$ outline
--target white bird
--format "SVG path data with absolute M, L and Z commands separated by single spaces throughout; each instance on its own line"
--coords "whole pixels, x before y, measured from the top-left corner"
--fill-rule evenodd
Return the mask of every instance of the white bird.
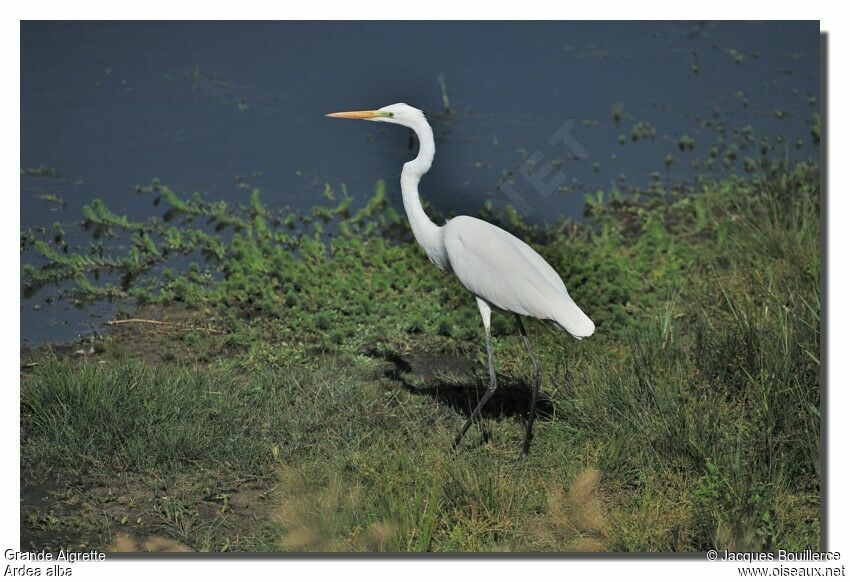
M 528 316 L 551 322 L 579 340 L 594 334 L 595 324 L 574 302 L 557 272 L 529 245 L 501 228 L 474 217 L 458 216 L 439 226 L 430 220 L 421 204 L 418 187 L 421 177 L 430 169 L 435 153 L 433 132 L 422 111 L 401 102 L 374 110 L 331 113 L 328 117 L 358 119 L 402 125 L 414 131 L 420 143 L 418 157 L 404 164 L 401 176 L 401 188 L 404 207 L 415 238 L 430 259 L 441 269 L 453 272 L 463 286 L 475 296 L 485 329 L 489 379 L 489 387 L 456 437 L 453 445 L 457 446 L 475 418 L 480 416 L 482 408 L 497 388 L 490 326 L 492 307 L 516 314 L 518 329 L 534 366 L 535 376 L 523 447 L 523 456 L 528 454 L 532 436 L 532 426 L 541 379 L 540 367 L 533 353 L 520 316 Z

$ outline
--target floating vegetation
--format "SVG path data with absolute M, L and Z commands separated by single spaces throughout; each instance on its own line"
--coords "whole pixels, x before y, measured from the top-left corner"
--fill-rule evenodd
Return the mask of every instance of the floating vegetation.
M 686 134 L 682 134 L 677 142 L 677 146 L 680 151 L 692 151 L 695 146 L 695 140 Z
M 646 139 L 653 140 L 655 139 L 655 128 L 650 123 L 643 121 L 633 125 L 631 133 L 631 141 L 636 142 Z
M 37 198 L 43 201 L 58 206 L 63 207 L 67 204 L 62 198 L 55 194 L 49 193 L 41 193 L 36 195 Z
M 734 134 L 741 147 L 746 148 L 756 144 L 756 139 L 754 127 L 748 125 L 734 130 Z
M 126 216 L 113 214 L 100 199 L 94 199 L 91 204 L 84 205 L 82 210 L 84 218 L 84 226 L 87 228 L 95 228 L 102 229 L 100 233 L 108 233 L 113 226 L 122 229 L 141 228 L 140 224 L 131 224 Z
M 114 214 L 99 198 L 84 206 L 82 226 L 94 236 L 94 242 L 87 252 L 60 250 L 33 231 L 22 235 L 22 247 L 31 247 L 46 264 L 24 266 L 25 292 L 29 295 L 49 283 L 72 280 L 78 285 L 74 296 L 81 301 L 104 298 L 133 297 L 141 301 L 182 300 L 193 305 L 225 295 L 214 294 L 215 280 L 230 280 L 264 255 L 268 261 L 282 261 L 284 252 L 307 263 L 329 253 L 323 224 L 332 225 L 337 242 L 363 236 L 386 236 L 397 239 L 403 234 L 400 215 L 386 205 L 384 182 L 377 183 L 374 195 L 354 214 L 350 210 L 352 199 L 343 187 L 340 199 L 327 185 L 325 195 L 338 203 L 330 207 L 317 207 L 308 215 L 298 217 L 285 211 L 272 212 L 263 204 L 258 190 L 253 191 L 248 204 L 233 206 L 223 202 L 209 202 L 196 193 L 184 199 L 158 181 L 138 190 L 153 195 L 155 204 L 164 209 L 162 219 L 133 222 L 123 215 Z M 189 269 L 185 275 L 176 276 L 173 271 L 165 271 L 163 277 L 140 281 L 139 276 L 180 256 L 189 261 Z M 110 257 L 100 240 L 129 236 L 129 246 L 122 256 Z M 87 274 L 105 272 L 112 272 L 121 285 L 107 284 L 99 288 L 87 278 Z M 63 226 L 57 223 L 53 243 L 63 242 Z M 285 289 L 268 289 L 268 297 L 286 293 Z M 274 301 L 260 301 L 264 308 L 272 309 Z M 198 256 L 204 260 L 204 268 L 191 259 Z M 270 262 L 263 270 L 274 268 Z
M 740 64 L 744 62 L 744 55 L 734 48 L 728 48 L 727 53 L 732 59 L 735 64 Z
M 618 103 L 613 106 L 612 111 L 612 119 L 615 124 L 619 124 L 622 121 L 625 114 L 624 109 L 624 103 Z
M 56 169 L 42 165 L 34 168 L 29 168 L 21 172 L 32 177 L 54 177 L 58 176 Z

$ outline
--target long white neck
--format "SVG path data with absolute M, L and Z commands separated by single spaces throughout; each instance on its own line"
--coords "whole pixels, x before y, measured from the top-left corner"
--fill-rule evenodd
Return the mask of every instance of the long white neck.
M 430 259 L 442 269 L 447 267 L 448 261 L 443 240 L 442 229 L 430 220 L 422 206 L 418 190 L 418 185 L 422 176 L 430 169 L 435 153 L 435 146 L 432 129 L 423 116 L 421 122 L 417 122 L 411 126 L 417 136 L 420 146 L 419 152 L 416 158 L 404 164 L 401 176 L 401 189 L 405 211 L 415 238 Z

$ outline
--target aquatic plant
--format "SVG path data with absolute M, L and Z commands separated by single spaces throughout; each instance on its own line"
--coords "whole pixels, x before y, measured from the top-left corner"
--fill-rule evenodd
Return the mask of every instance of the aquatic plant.
M 695 145 L 695 141 L 689 135 L 684 134 L 678 139 L 677 145 L 680 151 L 692 151 Z
M 655 128 L 650 123 L 643 121 L 644 122 L 639 122 L 633 125 L 631 132 L 631 140 L 635 142 L 646 139 L 655 140 Z

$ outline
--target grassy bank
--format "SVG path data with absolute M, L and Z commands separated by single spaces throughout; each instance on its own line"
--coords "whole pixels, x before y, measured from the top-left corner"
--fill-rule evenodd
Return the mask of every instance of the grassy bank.
M 532 243 L 563 276 L 573 296 L 598 325 L 596 336 L 578 343 L 540 323 L 528 327 L 545 373 L 531 458 L 516 463 L 529 394 L 530 367 L 510 317 L 495 316 L 494 331 L 500 389 L 485 409 L 489 431 L 473 430 L 456 453 L 450 441 L 484 389 L 482 330 L 473 300 L 450 276 L 435 269 L 410 239 L 404 220 L 387 205 L 383 184 L 364 208 L 353 212 L 350 196 L 328 187 L 328 205 L 303 216 L 269 210 L 256 192 L 242 208 L 178 195 L 159 182 L 140 190 L 165 208 L 163 216 L 135 224 L 97 202 L 86 208 L 85 225 L 98 242 L 123 234 L 131 244 L 114 255 L 97 242 L 85 250 L 64 249 L 63 228 L 23 235 L 22 244 L 39 252 L 46 266 L 27 269 L 27 292 L 63 279 L 75 281 L 74 296 L 79 302 L 106 296 L 137 299 L 147 319 L 169 319 L 171 326 L 127 324 L 73 356 L 48 347 L 25 353 L 22 392 L 22 472 L 25 492 L 24 538 L 38 545 L 78 544 L 123 549 L 277 550 L 508 551 L 670 551 L 816 547 L 820 537 L 819 384 L 820 269 L 819 170 L 806 165 L 786 170 L 766 170 L 757 178 L 704 182 L 686 197 L 660 188 L 639 197 L 610 193 L 587 199 L 587 225 L 560 222 L 543 229 L 528 226 L 515 214 L 482 213 Z

